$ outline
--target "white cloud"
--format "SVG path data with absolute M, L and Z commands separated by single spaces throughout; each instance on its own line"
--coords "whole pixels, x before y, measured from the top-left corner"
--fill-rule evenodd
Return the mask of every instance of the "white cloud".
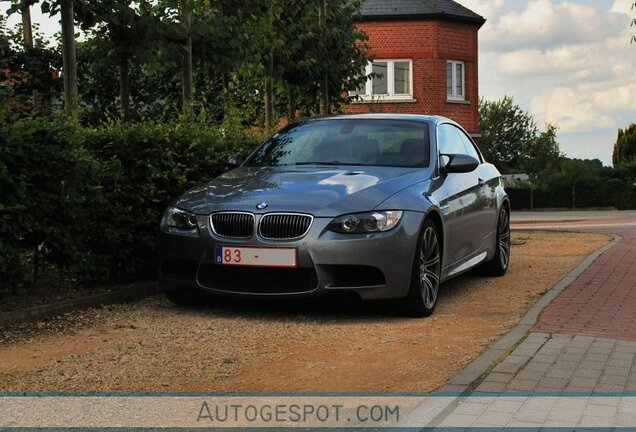
M 613 4 L 581 0 L 527 0 L 516 4 L 513 10 L 508 3 L 499 10 L 499 16 L 490 17 L 489 22 L 480 32 L 480 90 L 485 98 L 499 98 L 504 94 L 510 94 L 541 123 L 548 121 L 559 124 L 562 148 L 570 157 L 599 158 L 605 163 L 611 163 L 611 145 L 614 141 L 617 128 L 623 127 L 636 120 L 636 81 L 633 76 L 636 69 L 636 52 L 630 42 L 629 16 L 636 13 L 630 10 L 631 0 L 615 0 Z
M 529 48 L 547 49 L 565 44 L 591 42 L 622 34 L 629 23 L 628 18 L 624 13 L 614 12 L 602 12 L 597 7 L 573 3 L 568 1 L 557 3 L 550 0 L 529 0 L 525 8 L 521 11 L 514 11 L 499 17 L 496 23 L 492 23 L 483 33 L 481 39 L 483 46 L 492 49 L 505 50 Z
M 588 55 L 591 53 L 597 52 L 600 48 L 591 46 L 580 46 L 563 46 L 552 50 L 544 51 L 537 49 L 527 49 L 516 51 L 507 52 L 500 55 L 498 59 L 498 66 L 502 73 L 508 76 L 517 77 L 533 75 L 544 75 L 568 72 L 588 72 L 597 66 L 602 62 L 601 58 Z
M 602 128 L 614 128 L 623 127 L 632 118 L 636 118 L 636 106 L 633 101 L 636 94 L 636 82 L 628 82 L 624 83 L 611 81 L 596 83 L 585 83 L 567 87 L 557 87 L 548 92 L 542 93 L 532 98 L 532 110 L 541 113 L 545 120 L 558 123 L 562 132 L 587 132 Z

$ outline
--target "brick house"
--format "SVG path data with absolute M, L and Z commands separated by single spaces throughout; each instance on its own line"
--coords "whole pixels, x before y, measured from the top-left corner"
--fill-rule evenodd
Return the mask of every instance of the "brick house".
M 366 69 L 366 75 L 372 72 L 383 74 L 381 78 L 367 81 L 366 85 L 354 92 L 363 100 L 347 106 L 347 111 L 354 113 L 375 112 L 388 112 L 443 115 L 457 121 L 478 141 L 479 136 L 478 89 L 478 31 L 485 22 L 484 18 L 452 0 L 365 0 L 358 27 L 368 34 L 371 53 L 376 59 Z

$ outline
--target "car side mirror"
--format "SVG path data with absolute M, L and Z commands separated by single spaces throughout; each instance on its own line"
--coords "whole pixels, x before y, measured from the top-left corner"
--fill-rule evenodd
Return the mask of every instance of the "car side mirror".
M 471 156 L 463 154 L 441 154 L 442 158 L 447 158 L 448 160 L 441 168 L 441 173 L 466 173 L 474 171 L 479 165 L 479 161 Z
M 226 166 L 230 168 L 235 168 L 240 166 L 245 162 L 246 158 L 247 157 L 243 154 L 239 153 L 233 155 L 226 159 L 225 163 L 225 167 Z

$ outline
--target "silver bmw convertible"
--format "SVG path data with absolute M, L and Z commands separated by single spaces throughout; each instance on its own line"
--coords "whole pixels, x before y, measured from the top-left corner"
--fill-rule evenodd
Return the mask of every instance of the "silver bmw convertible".
M 325 294 L 343 290 L 355 292 L 364 299 L 390 299 L 408 316 L 429 316 L 435 309 L 441 283 L 478 266 L 489 275 L 505 275 L 510 259 L 510 206 L 499 171 L 487 162 L 464 129 L 450 119 L 437 116 L 372 114 L 338 116 L 300 121 L 287 126 L 247 157 L 238 154 L 229 160 L 235 168 L 209 182 L 187 191 L 166 210 L 160 225 L 160 283 L 168 298 L 178 304 L 195 302 L 200 291 L 237 296 L 293 296 Z

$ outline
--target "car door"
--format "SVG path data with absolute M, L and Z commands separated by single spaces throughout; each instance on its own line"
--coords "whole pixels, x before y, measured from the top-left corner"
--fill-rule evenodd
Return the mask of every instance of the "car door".
M 440 168 L 445 164 L 443 154 L 463 154 L 471 156 L 480 161 L 480 165 L 476 170 L 466 173 L 442 173 L 446 198 L 442 203 L 442 212 L 450 218 L 450 229 L 447 233 L 447 264 L 451 266 L 458 265 L 463 261 L 472 259 L 481 251 L 484 238 L 488 235 L 491 228 L 484 223 L 483 216 L 488 204 L 484 189 L 485 183 L 479 176 L 481 165 L 483 160 L 470 141 L 470 147 L 466 145 L 460 133 L 464 132 L 450 122 L 438 125 L 437 135 L 438 149 L 440 157 Z
M 482 186 L 479 190 L 479 200 L 480 206 L 477 212 L 474 213 L 474 226 L 475 230 L 481 233 L 482 239 L 480 250 L 485 250 L 493 245 L 498 216 L 497 201 L 497 187 L 499 184 L 499 177 L 493 177 L 493 171 L 484 160 L 474 143 L 468 136 L 465 131 L 460 128 L 456 128 L 463 143 L 469 154 L 470 155 L 481 162 L 475 172 L 478 182 Z

